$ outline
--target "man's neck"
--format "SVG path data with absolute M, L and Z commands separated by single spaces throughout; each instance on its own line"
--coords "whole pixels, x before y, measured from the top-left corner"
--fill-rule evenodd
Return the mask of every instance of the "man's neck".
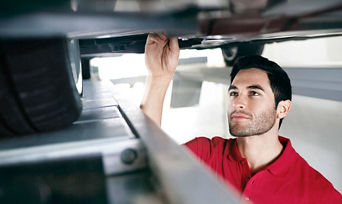
M 251 136 L 247 137 L 241 137 L 237 138 L 238 149 L 239 149 L 241 156 L 247 159 L 252 175 L 253 175 L 271 163 L 281 154 L 283 147 L 278 138 L 278 130 L 274 131 L 270 130 L 270 131 L 262 135 Z

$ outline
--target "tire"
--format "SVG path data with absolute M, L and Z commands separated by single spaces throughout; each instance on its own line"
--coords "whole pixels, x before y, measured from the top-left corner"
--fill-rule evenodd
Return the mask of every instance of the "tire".
M 5 136 L 11 136 L 34 133 L 56 129 L 69 125 L 79 117 L 82 107 L 80 97 L 76 87 L 71 68 L 71 61 L 68 46 L 68 40 L 61 38 L 53 38 L 49 39 L 32 39 L 0 40 L 0 137 Z
M 263 51 L 264 47 L 264 44 L 245 42 L 243 43 L 241 43 L 233 45 L 234 44 L 227 46 L 221 48 L 224 60 L 227 66 L 233 66 L 233 65 L 238 58 L 242 56 L 253 55 L 261 55 Z
M 69 41 L 68 39 L 68 46 L 69 56 L 72 73 L 73 78 L 76 85 L 77 90 L 80 96 L 82 96 L 83 92 L 83 81 L 81 63 L 80 50 L 79 45 L 79 41 L 74 39 L 70 39 Z

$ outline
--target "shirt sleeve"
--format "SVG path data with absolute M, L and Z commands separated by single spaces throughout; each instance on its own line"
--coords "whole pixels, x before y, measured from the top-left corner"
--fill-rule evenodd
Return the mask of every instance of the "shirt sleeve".
M 212 142 L 210 139 L 203 137 L 198 137 L 184 144 L 187 148 L 201 160 L 205 162 L 206 163 L 210 160 L 212 152 Z

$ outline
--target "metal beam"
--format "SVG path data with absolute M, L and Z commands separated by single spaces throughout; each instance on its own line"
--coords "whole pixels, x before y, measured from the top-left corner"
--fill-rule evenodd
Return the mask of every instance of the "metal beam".
M 138 135 L 142 140 L 146 147 L 149 160 L 149 165 L 159 181 L 164 191 L 169 202 L 173 203 L 192 204 L 206 204 L 215 201 L 215 203 L 238 203 L 237 194 L 234 193 L 232 188 L 219 179 L 202 164 L 187 150 L 177 144 L 150 119 L 137 107 L 132 107 L 129 98 L 125 97 L 109 82 L 108 82 L 119 104 L 119 109 L 130 126 L 135 129 Z

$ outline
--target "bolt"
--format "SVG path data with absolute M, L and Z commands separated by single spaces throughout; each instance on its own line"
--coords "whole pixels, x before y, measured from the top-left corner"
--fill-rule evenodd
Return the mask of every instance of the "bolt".
M 121 160 L 124 164 L 131 164 L 137 159 L 138 155 L 136 150 L 131 148 L 128 148 L 122 151 L 120 156 Z

